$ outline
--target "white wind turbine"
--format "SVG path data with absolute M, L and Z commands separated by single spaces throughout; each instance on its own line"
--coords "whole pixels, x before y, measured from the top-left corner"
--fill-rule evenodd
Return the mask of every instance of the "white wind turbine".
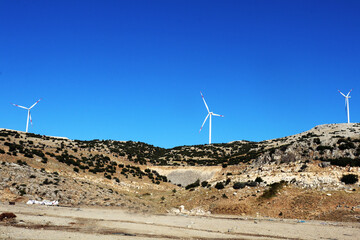
M 345 105 L 347 113 L 348 124 L 349 122 L 350 124 L 350 120 L 349 105 L 349 98 L 352 98 L 349 96 L 351 91 L 353 90 L 351 89 L 348 93 L 347 95 L 343 94 L 342 92 L 338 90 L 341 95 L 345 97 Z
M 211 143 L 211 132 L 212 122 L 212 118 L 213 114 L 214 116 L 225 117 L 222 115 L 216 114 L 212 112 L 211 113 L 208 107 L 204 98 L 203 94 L 200 92 L 201 95 L 205 105 L 208 112 L 208 114 L 205 119 L 199 131 L 199 133 L 200 133 L 208 117 L 210 116 L 209 121 L 209 146 Z
M 31 115 L 30 111 L 41 99 L 38 100 L 38 101 L 34 103 L 31 107 L 27 108 L 26 107 L 15 104 L 11 104 L 13 105 L 17 107 L 18 107 L 28 110 L 27 118 L 26 131 L 27 132 L 28 132 L 28 128 L 29 118 L 32 125 L 32 122 Z

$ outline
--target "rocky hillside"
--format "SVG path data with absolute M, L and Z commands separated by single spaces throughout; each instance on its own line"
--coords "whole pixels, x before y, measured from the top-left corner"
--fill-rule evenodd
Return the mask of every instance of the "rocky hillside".
M 43 200 L 41 199 L 57 200 L 63 205 L 103 205 L 118 206 L 145 211 L 166 211 L 180 203 L 191 208 L 201 207 L 212 212 L 226 213 L 230 212 L 234 213 L 250 211 L 249 208 L 238 207 L 239 201 L 244 201 L 245 206 L 250 206 L 273 185 L 285 183 L 300 195 L 303 189 L 322 192 L 331 191 L 355 191 L 358 185 L 348 185 L 341 181 L 342 177 L 349 174 L 358 175 L 360 164 L 360 123 L 354 124 L 338 124 L 320 125 L 308 131 L 292 136 L 259 142 L 239 141 L 221 144 L 188 146 L 183 146 L 166 149 L 139 142 L 127 141 L 97 140 L 85 141 L 39 135 L 4 129 L 0 129 L 0 201 L 25 201 L 29 199 Z M 221 207 L 225 201 L 227 207 Z

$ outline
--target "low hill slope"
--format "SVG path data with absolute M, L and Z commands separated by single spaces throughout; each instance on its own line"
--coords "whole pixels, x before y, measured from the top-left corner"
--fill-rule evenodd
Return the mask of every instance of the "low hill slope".
M 360 163 L 360 123 L 353 124 L 331 124 L 318 126 L 308 131 L 292 136 L 259 142 L 237 141 L 229 143 L 208 145 L 183 146 L 166 149 L 139 142 L 127 141 L 97 140 L 85 141 L 46 136 L 3 129 L 0 130 L 0 201 L 26 201 L 30 199 L 43 200 L 57 200 L 63 205 L 83 205 L 116 206 L 139 211 L 164 212 L 181 205 L 191 209 L 200 208 L 204 211 L 210 211 L 214 213 L 249 214 L 260 213 L 275 217 L 281 212 L 284 217 L 306 217 L 324 219 L 330 218 L 351 221 L 359 219 L 360 203 L 358 182 L 354 184 L 346 184 L 340 180 L 345 175 L 358 175 Z M 305 196 L 309 190 L 316 201 L 330 194 L 334 201 L 327 200 L 316 206 L 308 206 L 308 212 L 293 211 L 294 207 L 305 207 L 309 199 Z M 277 189 L 269 199 L 278 199 L 264 206 L 262 196 L 279 182 L 285 190 L 283 195 L 277 195 Z M 340 214 L 338 209 L 332 209 L 346 201 L 349 206 Z

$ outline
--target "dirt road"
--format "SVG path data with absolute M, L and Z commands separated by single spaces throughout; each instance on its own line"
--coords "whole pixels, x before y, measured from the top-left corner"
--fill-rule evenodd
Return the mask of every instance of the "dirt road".
M 112 208 L 93 208 L 87 207 L 77 208 L 31 205 L 20 204 L 12 205 L 5 203 L 0 203 L 0 213 L 11 212 L 17 214 L 16 221 L 0 221 L 0 239 L 356 239 L 360 234 L 360 223 L 348 223 L 313 221 L 285 220 L 260 218 L 253 218 L 213 215 L 209 216 L 163 215 L 146 215 L 139 213 L 130 213 L 120 209 Z

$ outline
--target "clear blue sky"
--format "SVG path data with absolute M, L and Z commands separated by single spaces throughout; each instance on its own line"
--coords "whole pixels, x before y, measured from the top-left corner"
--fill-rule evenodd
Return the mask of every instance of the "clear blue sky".
M 353 87 L 350 109 L 352 122 L 360 122 L 360 1 L 312 1 L 300 0 L 272 1 L 264 0 L 222 1 L 170 0 L 126 1 L 54 0 L 50 1 L 0 0 L 0 127 L 25 131 L 26 110 L 14 107 L 10 103 L 29 106 L 40 98 L 44 98 L 32 111 L 33 125 L 28 131 L 40 134 L 86 140 L 95 139 L 108 139 L 141 141 L 166 148 L 181 145 L 204 144 L 208 142 L 208 124 L 199 135 L 199 129 L 207 113 L 200 95 L 202 91 L 211 110 L 226 117 L 213 117 L 213 142 L 218 143 L 244 139 L 258 141 L 295 134 L 309 129 L 320 124 L 346 122 L 344 99 L 336 90 L 347 92 Z

